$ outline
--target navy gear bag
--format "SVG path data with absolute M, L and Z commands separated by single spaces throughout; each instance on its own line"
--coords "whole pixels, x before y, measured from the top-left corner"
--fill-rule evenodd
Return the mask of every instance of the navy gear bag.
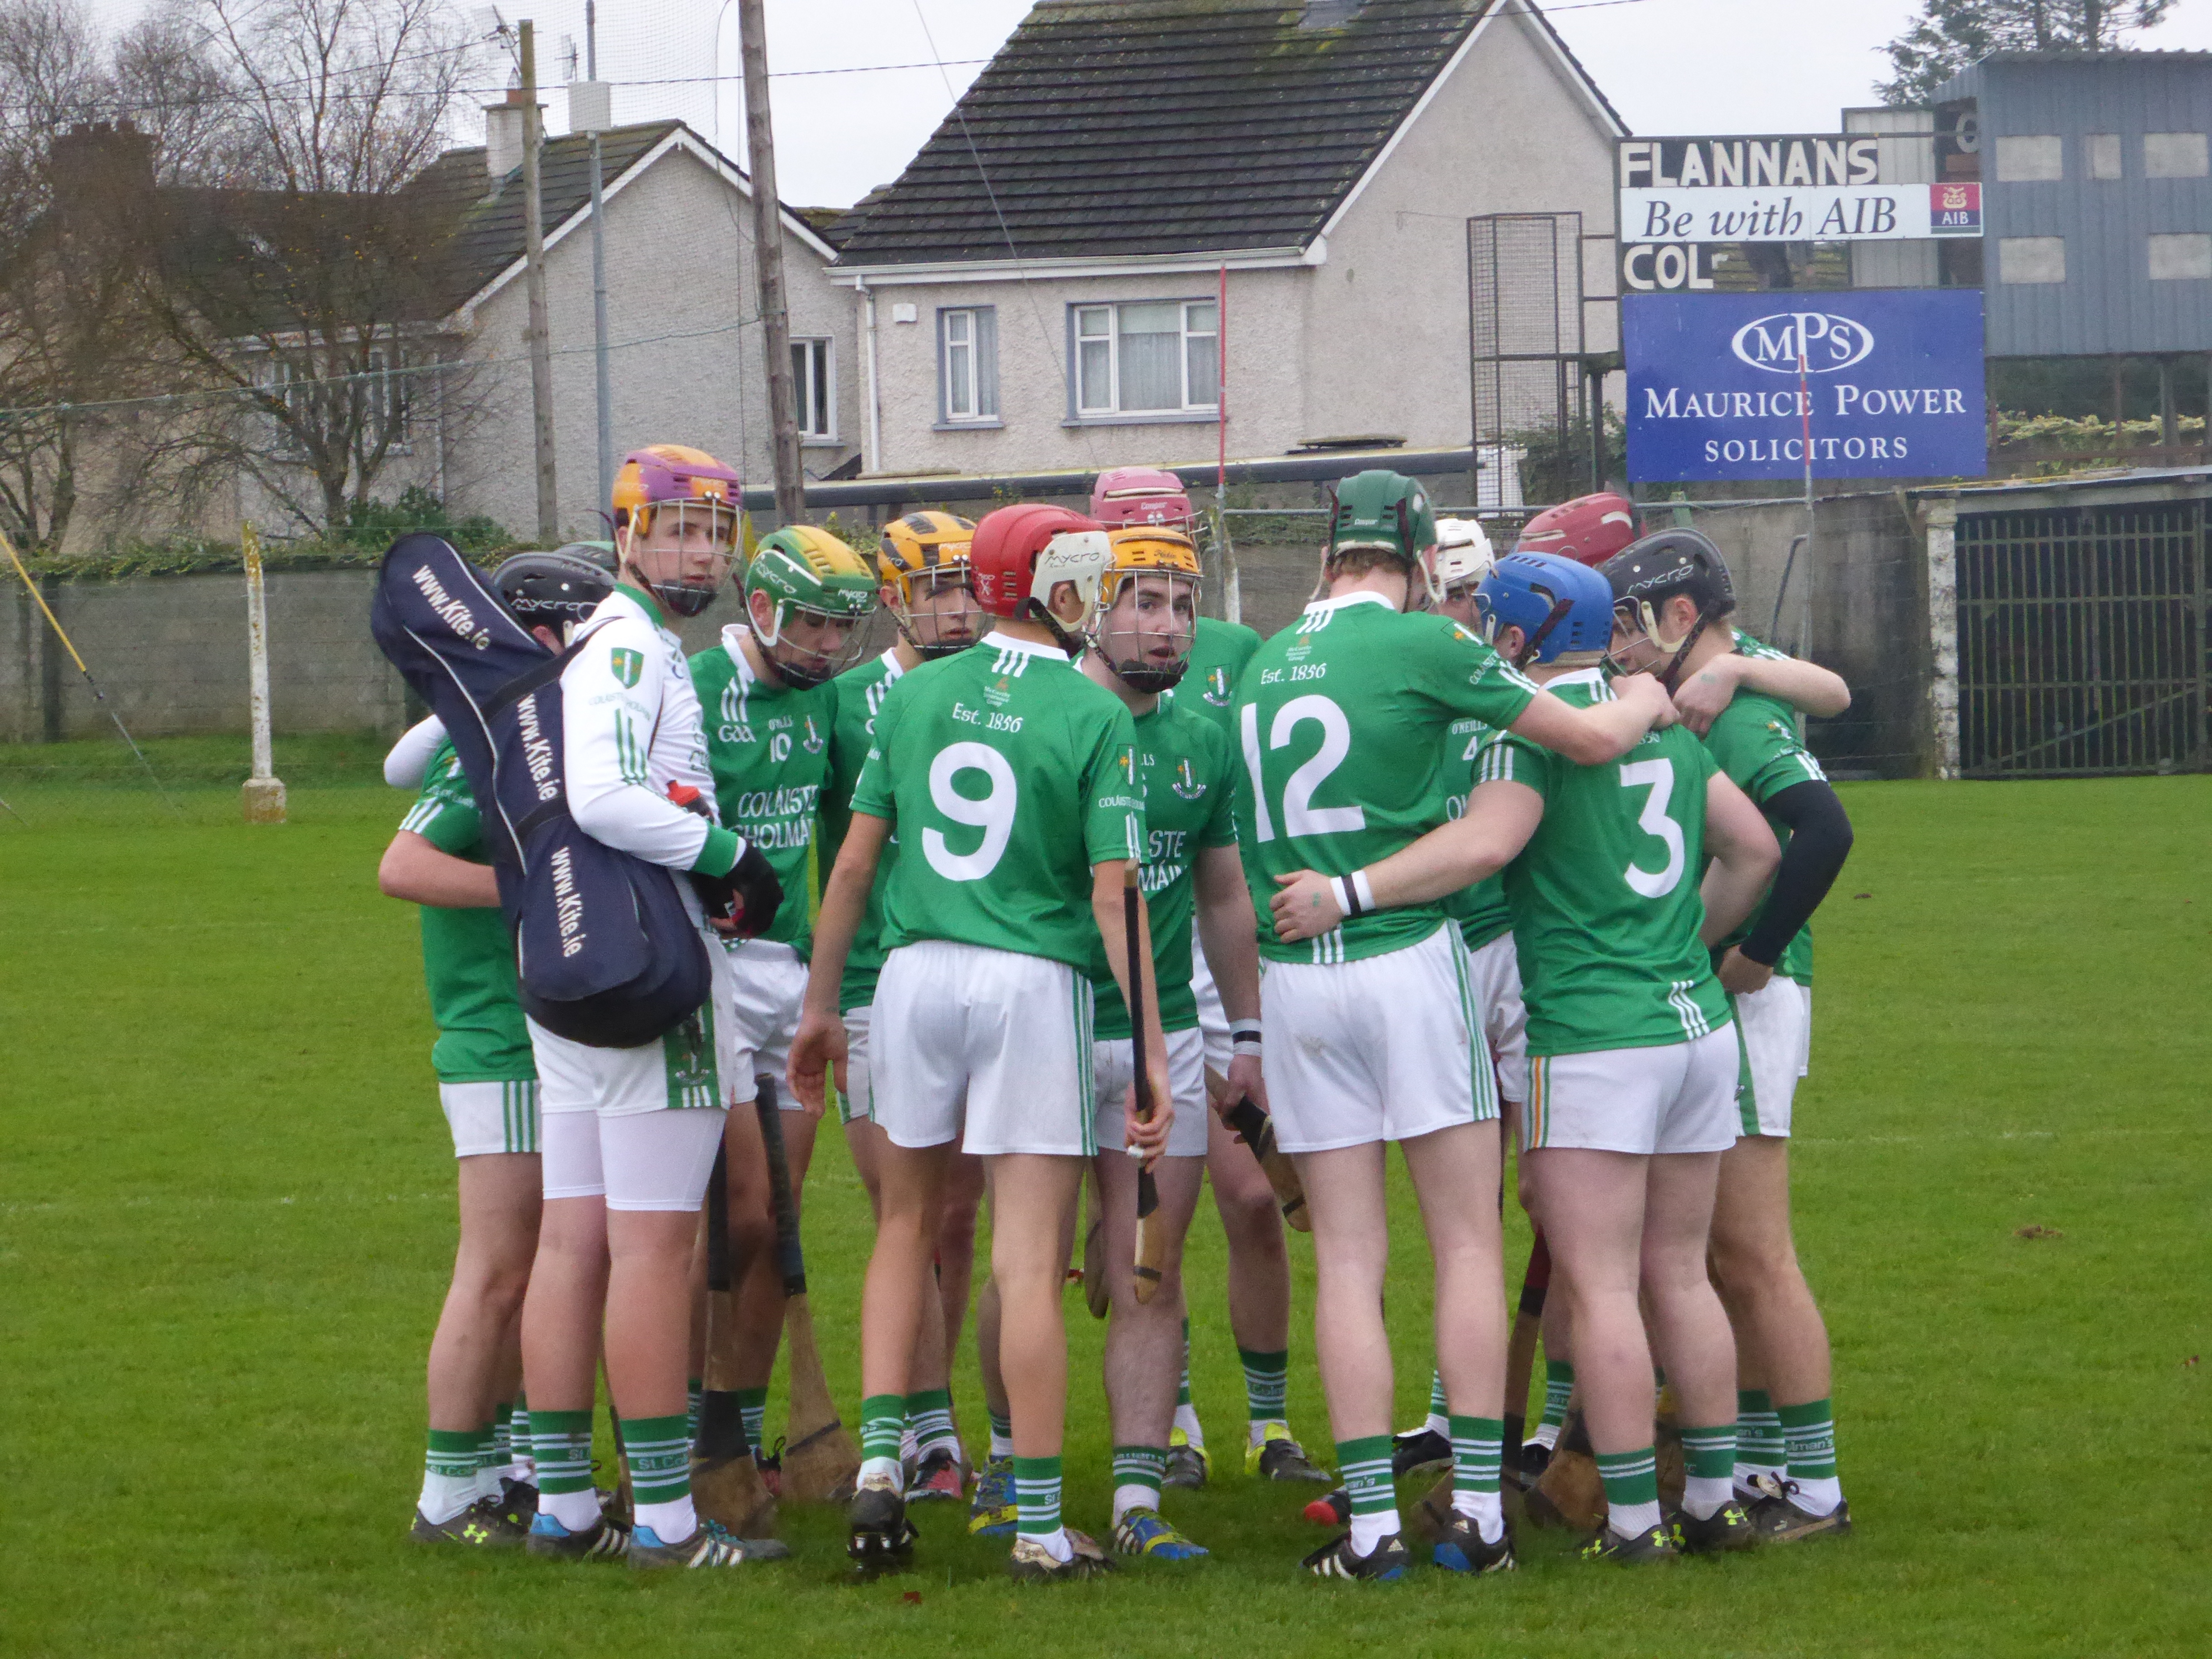
M 446 726 L 482 813 L 484 845 L 491 855 L 506 917 L 516 940 L 520 1000 L 528 1017 L 556 1035 L 592 1047 L 631 1048 L 653 1041 L 693 1016 L 709 997 L 712 969 L 705 943 L 682 901 L 675 872 L 605 845 L 584 833 L 568 814 L 563 770 L 561 672 L 572 652 L 551 653 L 504 610 L 479 572 L 440 537 L 417 532 L 398 539 L 384 558 L 371 612 L 371 632 L 382 652 Z

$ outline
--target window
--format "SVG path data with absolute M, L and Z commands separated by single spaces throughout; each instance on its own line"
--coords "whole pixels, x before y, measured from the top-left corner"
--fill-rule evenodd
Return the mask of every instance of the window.
M 2118 179 L 2123 177 L 2121 137 L 2116 134 L 2088 134 L 2084 138 L 2087 170 L 2091 179 L 2103 180 Z
M 2146 133 L 2143 137 L 2145 175 L 2151 178 L 2204 178 L 2212 170 L 2212 155 L 2208 155 L 2208 135 L 2203 132 Z
M 940 425 L 997 425 L 999 418 L 998 376 L 994 307 L 974 307 L 939 311 Z
M 803 440 L 834 441 L 836 435 L 836 405 L 830 340 L 824 338 L 801 338 L 790 341 L 798 429 Z
M 2008 284 L 2057 283 L 2066 281 L 2064 240 L 2059 237 L 2021 237 L 1998 239 L 1999 282 Z
M 2148 238 L 2148 276 L 2152 281 L 2212 279 L 2212 234 L 2202 233 L 2152 234 Z
M 1213 413 L 1218 408 L 1218 327 L 1216 301 L 1207 300 L 1130 302 L 1072 307 L 1076 377 L 1075 412 L 1079 417 L 1145 414 Z
M 386 438 L 394 447 L 406 444 L 410 440 L 410 403 L 408 376 L 398 372 L 404 364 L 404 356 L 398 348 L 373 348 L 369 355 L 368 378 L 359 383 L 366 400 L 363 424 L 370 443 Z
M 2059 180 L 2064 177 L 2061 137 L 2054 136 L 1998 137 L 1995 141 L 1997 179 L 2002 182 L 2027 182 Z

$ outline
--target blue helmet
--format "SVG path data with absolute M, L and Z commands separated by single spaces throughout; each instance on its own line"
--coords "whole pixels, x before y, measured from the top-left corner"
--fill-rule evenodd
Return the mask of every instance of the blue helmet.
M 1476 605 L 1486 635 L 1493 642 L 1507 627 L 1519 627 L 1528 642 L 1514 665 L 1550 663 L 1565 653 L 1603 652 L 1609 647 L 1613 626 L 1613 594 L 1610 584 L 1599 572 L 1573 560 L 1553 554 L 1516 552 L 1498 559 L 1477 590 Z

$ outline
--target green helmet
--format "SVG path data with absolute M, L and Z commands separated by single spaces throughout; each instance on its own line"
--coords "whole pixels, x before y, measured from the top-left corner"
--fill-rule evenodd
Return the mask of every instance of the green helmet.
M 833 533 L 815 526 L 800 525 L 781 527 L 758 541 L 742 581 L 750 612 L 752 595 L 765 595 L 772 605 L 772 619 L 767 629 L 756 630 L 758 644 L 785 680 L 801 688 L 822 684 L 846 667 L 860 641 L 859 625 L 877 605 L 877 580 L 866 560 Z M 834 647 L 825 648 L 821 641 L 805 647 L 786 636 L 792 622 L 799 617 L 817 625 L 809 633 L 818 635 L 824 627 L 837 629 Z
M 1420 567 L 1425 554 L 1437 543 L 1437 516 L 1424 489 L 1413 479 L 1384 469 L 1364 471 L 1341 481 L 1331 492 L 1332 520 L 1326 557 L 1332 564 L 1341 553 L 1355 549 L 1383 549 L 1404 561 L 1410 572 Z

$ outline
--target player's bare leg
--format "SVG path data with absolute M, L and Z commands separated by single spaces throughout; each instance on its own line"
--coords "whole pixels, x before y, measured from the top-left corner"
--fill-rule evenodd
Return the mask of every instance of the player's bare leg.
M 999 1359 L 1012 1425 L 1017 1492 L 1020 1491 L 1025 1463 L 1042 1462 L 1053 1468 L 1054 1489 L 1064 1436 L 1067 1372 L 1062 1291 L 1067 1256 L 1054 1243 L 1071 1237 L 1084 1164 L 1080 1158 L 1012 1153 L 990 1158 L 994 1218 L 992 1275 L 1000 1301 Z M 1064 1529 L 1056 1535 L 1064 1548 L 1069 1547 Z
M 1735 1503 L 1732 1487 L 1736 1403 L 1735 1344 L 1726 1316 L 1707 1272 L 1707 1253 L 1715 1188 L 1723 1154 L 1717 1152 L 1655 1156 L 1648 1179 L 1642 1261 L 1642 1277 L 1650 1341 L 1665 1370 L 1681 1431 L 1686 1473 L 1681 1527 L 1685 1544 L 1718 1527 L 1723 1534 L 1744 1512 Z M 1746 1516 L 1741 1542 L 1750 1540 Z
M 1838 1512 L 1844 1500 L 1835 1471 L 1827 1402 L 1831 1396 L 1831 1352 L 1825 1323 L 1797 1261 L 1790 1221 L 1787 1137 L 1763 1135 L 1742 1137 L 1722 1158 L 1711 1247 L 1711 1267 L 1738 1340 L 1739 1440 L 1736 1474 L 1739 1491 L 1768 1499 L 1792 1481 L 1802 1490 L 1786 1496 L 1809 1516 L 1822 1519 Z M 1820 1474 L 1786 1466 L 1785 1420 L 1802 1443 L 1810 1442 Z
M 1328 1477 L 1313 1465 L 1289 1430 L 1283 1386 L 1287 1369 L 1291 1302 L 1290 1265 L 1279 1205 L 1260 1164 L 1251 1151 L 1209 1110 L 1206 1169 L 1227 1244 L 1229 1307 L 1232 1335 L 1246 1371 L 1248 1402 L 1247 1471 L 1269 1479 L 1326 1482 Z
M 1018 1516 L 1012 1473 L 1013 1447 L 1011 1410 L 1000 1359 L 1000 1301 L 995 1278 L 988 1277 L 975 1297 L 975 1337 L 981 1390 L 989 1425 L 987 1459 L 979 1472 L 969 1513 L 969 1531 L 980 1536 L 1012 1536 L 1017 1529 Z
M 533 1446 L 541 1490 L 540 1507 L 572 1533 L 588 1533 L 599 1523 L 599 1506 L 591 1482 L 590 1437 L 599 1366 L 601 1326 L 609 1282 L 605 1200 L 596 1196 L 544 1200 L 536 1254 L 523 1309 L 520 1336 L 525 1377 L 532 1404 Z
M 753 1103 L 733 1103 L 724 1127 L 723 1146 L 733 1281 L 731 1301 L 733 1330 L 730 1350 L 737 1360 L 731 1382 L 750 1447 L 774 1492 L 777 1465 L 768 1455 L 763 1437 L 767 1391 L 781 1334 L 785 1301 L 774 1248 L 775 1231 L 764 1146 Z M 805 1114 L 786 1114 L 784 1127 L 788 1135 L 793 1118 Z
M 1102 1194 L 1110 1313 L 1104 1347 L 1104 1374 L 1114 1445 L 1113 1523 L 1117 1547 L 1128 1553 L 1178 1560 L 1203 1559 L 1207 1553 L 1160 1521 L 1161 1489 L 1182 1364 L 1185 1306 L 1182 1254 L 1204 1178 L 1204 1160 L 1195 1157 L 1163 1157 L 1153 1168 L 1159 1206 L 1148 1223 L 1163 1247 L 1160 1279 L 1149 1303 L 1137 1301 L 1133 1268 L 1137 1241 L 1137 1164 L 1117 1147 L 1094 1158 Z
M 909 1501 L 960 1501 L 966 1494 L 967 1458 L 954 1416 L 949 1376 L 950 1359 L 964 1322 L 972 1274 L 976 1212 L 983 1182 L 981 1158 L 956 1152 L 949 1166 L 934 1258 L 936 1299 L 933 1306 L 942 1316 L 923 1319 L 917 1340 L 914 1373 L 907 1401 L 907 1436 L 902 1455 L 913 1471 L 908 1483 Z
M 904 1425 L 904 1399 L 912 1386 L 914 1355 L 921 1327 L 936 1316 L 931 1268 L 949 1162 L 957 1152 L 954 1142 L 920 1148 L 904 1148 L 884 1138 L 876 1158 L 878 1202 L 876 1237 L 864 1282 L 861 1318 L 862 1364 L 862 1461 L 851 1516 L 852 1553 L 863 1568 L 887 1565 L 909 1552 L 915 1534 L 904 1515 L 904 1473 L 899 1456 L 898 1431 Z
M 520 1317 L 538 1245 L 541 1184 L 540 1159 L 535 1153 L 489 1153 L 458 1159 L 459 1238 L 451 1283 L 431 1344 L 425 1379 L 431 1449 L 417 1513 L 434 1526 L 447 1522 L 483 1496 L 497 1497 L 505 1469 L 487 1461 L 497 1407 L 514 1398 L 520 1371 Z

